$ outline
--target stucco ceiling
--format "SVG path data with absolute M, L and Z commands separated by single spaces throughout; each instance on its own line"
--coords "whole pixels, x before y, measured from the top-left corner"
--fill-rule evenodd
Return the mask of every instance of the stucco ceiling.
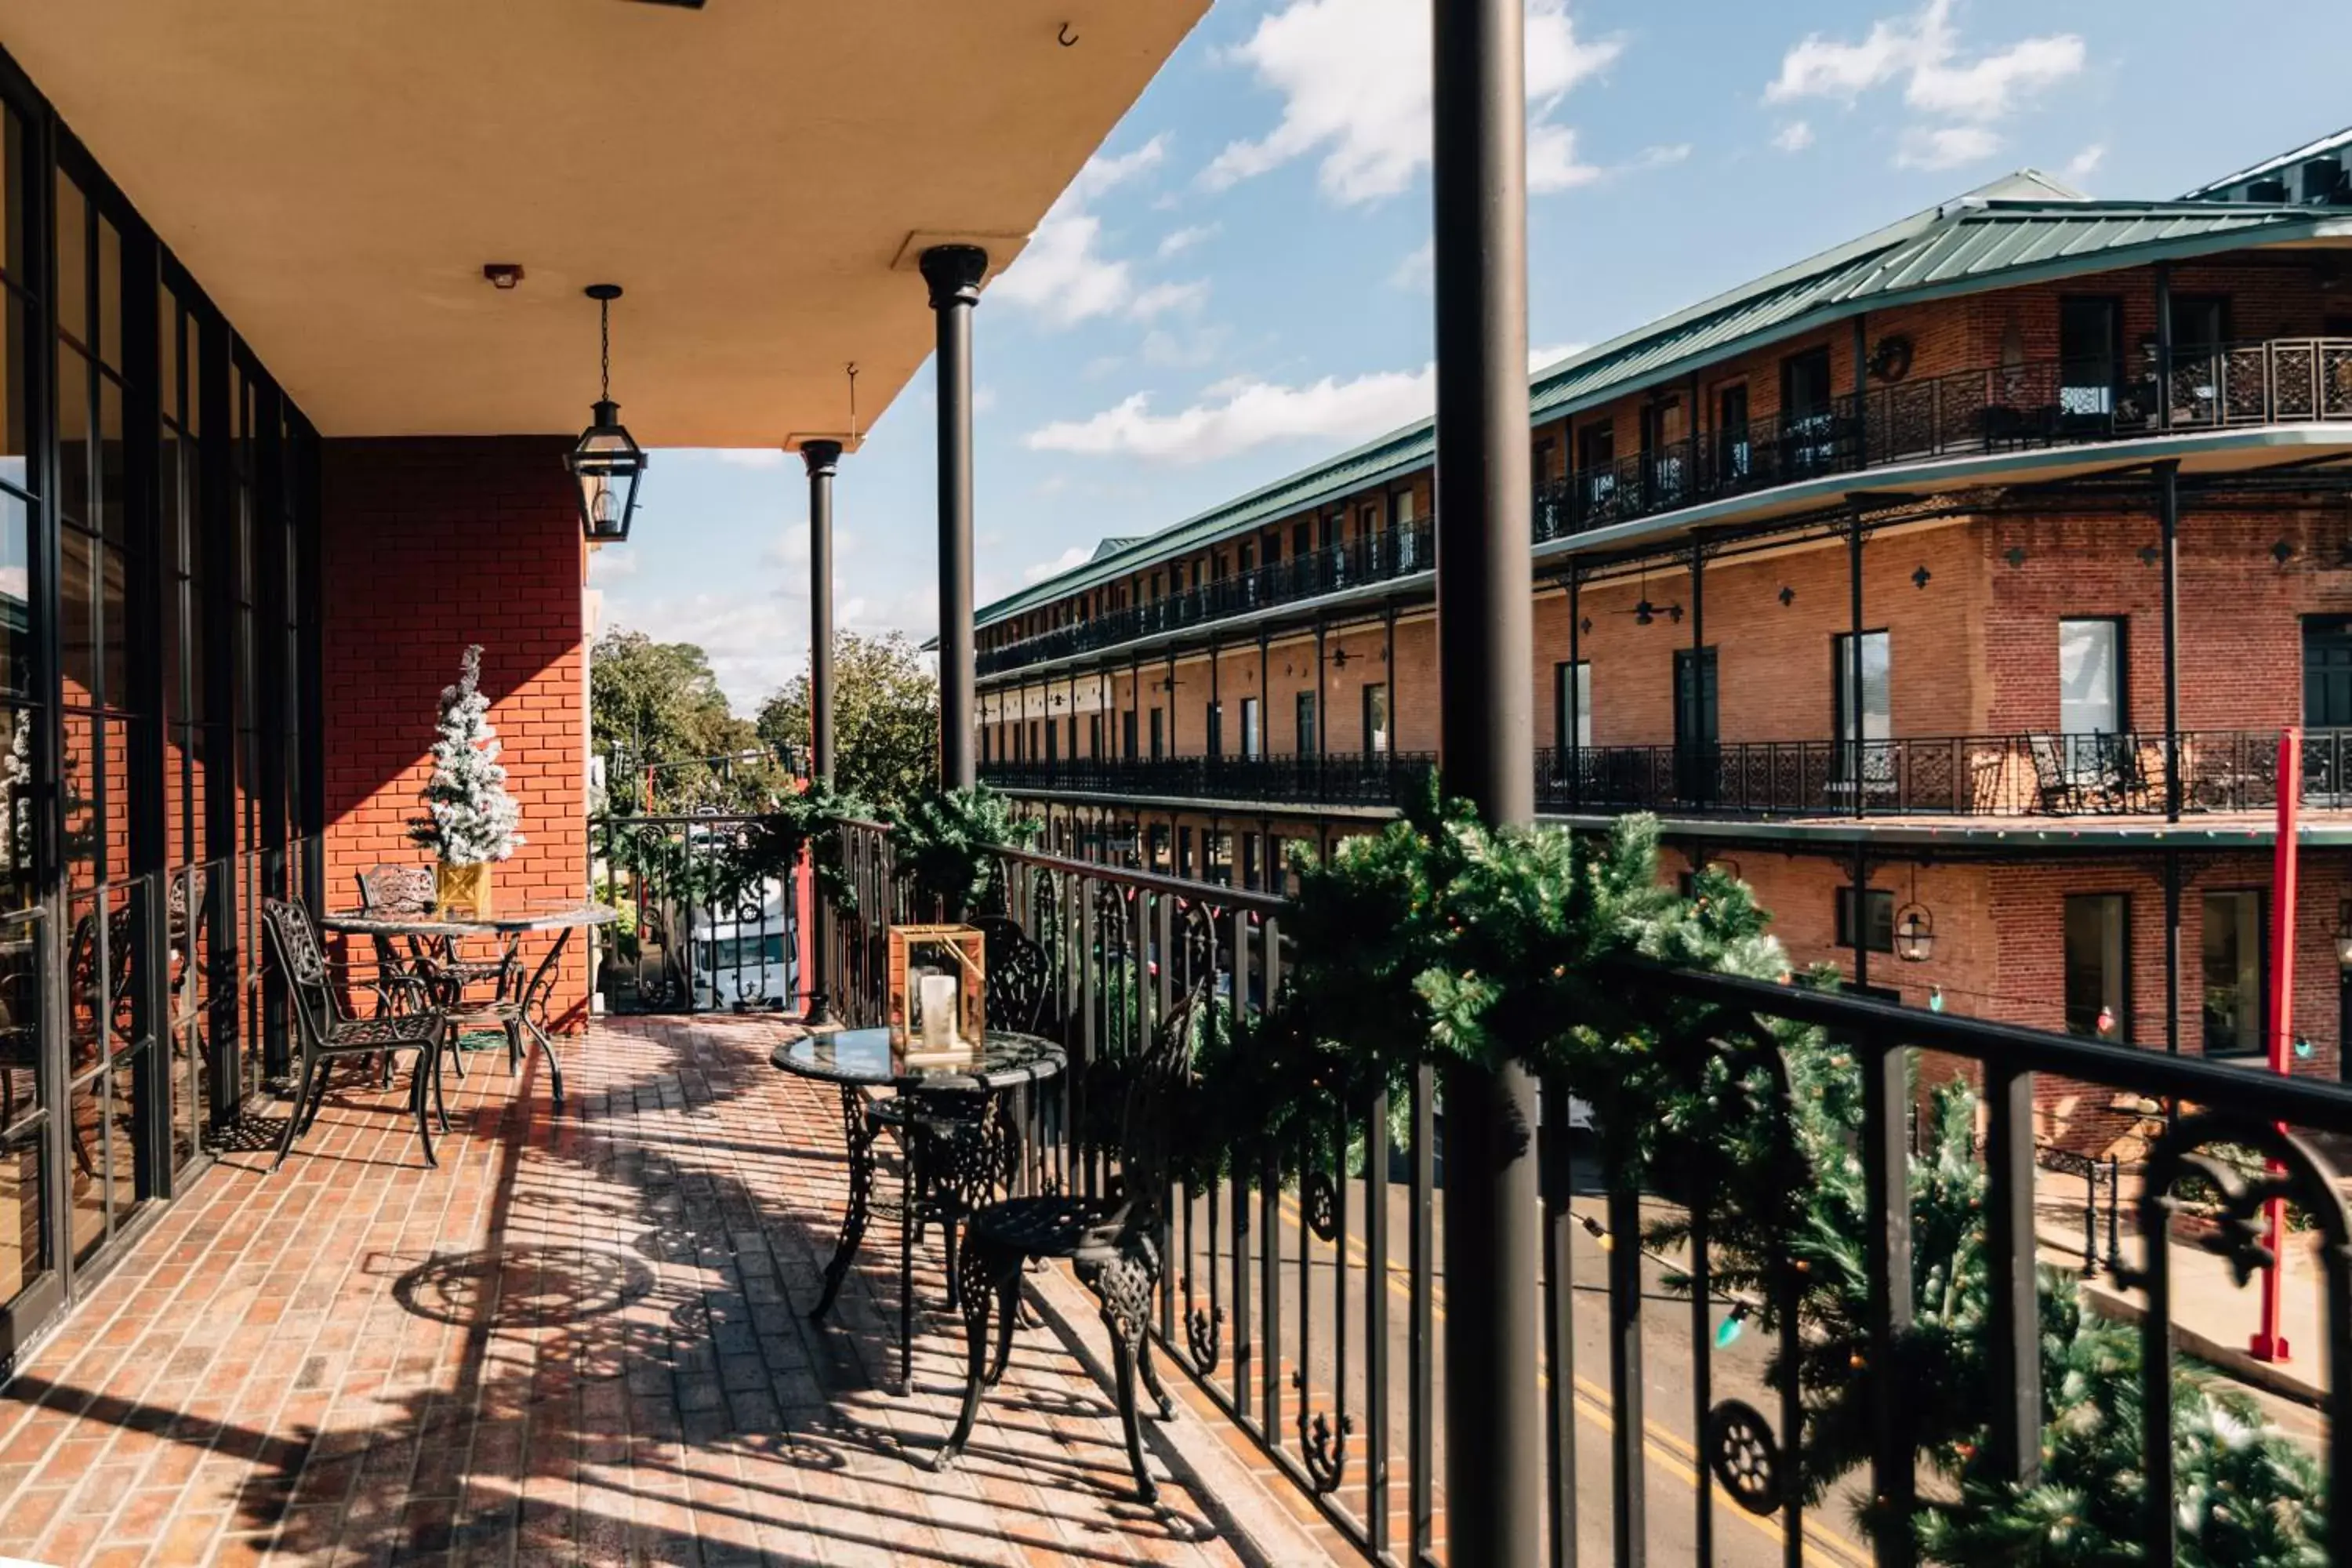
M 596 390 L 595 310 L 581 288 L 615 280 L 614 395 L 646 445 L 769 446 L 846 426 L 845 363 L 857 363 L 861 426 L 898 394 L 928 353 L 933 327 L 912 247 L 970 238 L 1006 260 L 1205 8 L 1208 0 L 712 0 L 703 11 L 603 0 L 0 0 L 0 40 L 326 435 L 575 432 Z M 485 262 L 521 263 L 525 281 L 502 293 L 482 279 Z

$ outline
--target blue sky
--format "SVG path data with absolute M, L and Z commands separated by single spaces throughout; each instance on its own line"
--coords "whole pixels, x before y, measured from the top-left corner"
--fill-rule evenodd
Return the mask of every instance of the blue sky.
M 981 604 L 1084 557 L 1104 535 L 1143 534 L 1428 412 L 1430 323 L 1426 0 L 1219 0 L 983 300 L 976 317 L 976 551 Z M 1918 5 L 1529 0 L 1531 347 L 1560 353 L 1606 337 L 2029 163 L 2105 197 L 2164 197 L 2352 121 L 2339 62 L 2352 54 L 2352 8 L 2336 0 L 1927 0 Z M 701 643 L 742 710 L 806 664 L 805 488 L 797 457 L 665 450 L 650 468 L 633 542 L 599 556 L 605 623 Z M 936 624 L 932 401 L 926 368 L 845 461 L 837 489 L 837 613 L 845 627 L 928 635 Z

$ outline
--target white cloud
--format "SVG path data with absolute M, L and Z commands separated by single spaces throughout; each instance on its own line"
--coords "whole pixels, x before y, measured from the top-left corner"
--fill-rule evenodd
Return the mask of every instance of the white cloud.
M 1330 198 L 1348 205 L 1375 201 L 1403 191 L 1430 157 L 1431 69 L 1430 7 L 1426 0 L 1286 0 L 1232 53 L 1286 100 L 1281 121 L 1265 138 L 1230 142 L 1202 172 L 1202 183 L 1218 190 L 1310 154 L 1319 154 L 1318 184 Z M 1619 43 L 1578 41 L 1563 0 L 1527 0 L 1526 67 L 1530 121 L 1529 174 L 1533 189 L 1559 189 L 1583 181 L 1565 129 L 1549 122 L 1559 99 L 1577 83 L 1605 68 L 1621 52 Z
M 1155 329 L 1147 333 L 1141 344 L 1141 356 L 1146 363 L 1160 367 L 1197 369 L 1213 363 L 1231 336 L 1229 329 L 1222 325 L 1192 326 L 1176 331 Z
M 1687 161 L 1695 151 L 1692 143 L 1680 143 L 1654 145 L 1643 150 L 1636 161 L 1638 166 L 1652 168 L 1680 163 Z
M 1402 289 L 1424 290 L 1433 287 L 1433 239 L 1428 239 L 1402 258 L 1391 272 L 1389 280 L 1391 286 Z
M 1016 262 L 992 285 L 991 295 L 1041 314 L 1054 326 L 1067 328 L 1091 319 L 1122 313 L 1144 319 L 1197 299 L 1206 284 L 1139 284 L 1130 261 L 1108 256 L 1102 248 L 1102 220 L 1087 208 L 1089 202 L 1159 166 L 1165 159 L 1166 138 L 1162 134 L 1128 154 L 1091 157 L 1042 220 Z
M 630 550 L 606 545 L 591 552 L 589 575 L 592 585 L 601 586 L 635 574 L 641 565 L 641 558 Z M 23 568 L 0 569 L 0 594 L 22 598 Z
M 1965 125 L 1946 127 L 1913 127 L 1906 130 L 1899 142 L 1894 162 L 1899 167 L 1935 171 L 1948 169 L 1980 160 L 1999 151 L 2001 144 L 1999 135 L 1980 126 Z
M 1158 256 L 1163 259 L 1173 257 L 1207 240 L 1221 231 L 1221 225 L 1213 224 L 1184 226 L 1172 231 L 1161 238 L 1157 249 Z
M 1897 144 L 1896 165 L 1940 170 L 1997 152 L 2000 140 L 1988 128 L 2020 109 L 2023 100 L 2083 71 L 2088 53 L 2078 34 L 2053 34 L 2029 37 L 1965 60 L 1952 20 L 1953 0 L 1931 0 L 1915 15 L 1878 20 L 1860 42 L 1840 42 L 1811 34 L 1784 53 L 1779 73 L 1764 90 L 1768 105 L 1821 98 L 1850 104 L 1870 90 L 1901 80 L 1905 104 L 1931 119 L 1962 123 L 1911 126 Z M 1794 152 L 1785 139 L 1796 134 L 1801 121 L 1784 129 L 1774 143 Z
M 1126 454 L 1178 465 L 1211 461 L 1272 442 L 1307 438 L 1328 441 L 1362 438 L 1428 415 L 1433 403 L 1434 367 L 1425 366 L 1418 372 L 1377 372 L 1342 381 L 1329 375 L 1308 385 L 1296 387 L 1241 377 L 1209 388 L 1202 400 L 1166 416 L 1151 412 L 1150 395 L 1141 392 L 1085 420 L 1053 423 L 1030 433 L 1024 443 L 1031 449 L 1102 456 Z
M 1127 314 L 1138 320 L 1148 320 L 1171 311 L 1197 310 L 1206 298 L 1209 287 L 1205 279 L 1180 283 L 1163 282 L 1150 285 L 1138 290 L 1126 305 Z
M 1023 579 L 1024 585 L 1036 584 L 1082 564 L 1091 558 L 1093 551 L 1083 545 L 1071 547 L 1051 561 L 1036 563 L 1024 569 Z
M 1806 121 L 1797 119 L 1781 127 L 1772 139 L 1772 146 L 1780 151 L 1792 153 L 1802 151 L 1811 146 L 1815 139 L 1813 131 Z
M 1546 122 L 1530 125 L 1526 144 L 1526 178 L 1528 191 L 1537 194 L 1557 192 L 1587 184 L 1600 177 L 1601 171 L 1596 166 L 1578 162 L 1575 151 L 1575 130 Z
M 1131 153 L 1114 156 L 1096 155 L 1089 157 L 1066 190 L 1063 199 L 1083 204 L 1108 192 L 1140 174 L 1160 166 L 1166 157 L 1167 138 L 1164 133 L 1153 137 Z
M 2065 163 L 2063 171 L 2068 177 L 2078 179 L 2084 178 L 2095 172 L 2103 163 L 2106 151 L 2105 143 L 2092 143 L 2080 150 Z
M 1556 345 L 1531 346 L 1528 352 L 1528 368 L 1530 376 L 1541 370 L 1582 352 L 1591 345 L 1582 342 L 1572 342 Z
M 733 466 L 756 468 L 781 467 L 786 455 L 781 448 L 724 448 L 715 450 L 713 454 L 719 462 Z

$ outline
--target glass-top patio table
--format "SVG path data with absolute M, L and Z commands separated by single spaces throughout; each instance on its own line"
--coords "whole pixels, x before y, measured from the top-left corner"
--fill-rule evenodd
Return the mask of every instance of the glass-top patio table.
M 517 1065 L 523 1032 L 534 1038 L 549 1068 L 552 1103 L 561 1108 L 564 1092 L 561 1068 L 547 1024 L 546 1007 L 560 971 L 561 959 L 574 931 L 604 925 L 619 918 L 614 907 L 586 900 L 524 900 L 481 914 L 460 915 L 443 911 L 401 912 L 351 910 L 326 913 L 319 922 L 324 930 L 356 936 L 436 940 L 489 936 L 502 939 L 507 962 L 496 997 L 470 1006 L 454 993 L 448 999 L 454 1024 L 496 1025 L 509 1036 L 510 1070 Z M 552 931 L 556 938 L 525 981 L 518 955 L 525 935 Z
M 903 1140 L 905 1177 L 900 1213 L 900 1356 L 902 1386 L 910 1372 L 912 1318 L 912 1250 L 915 1233 L 923 1221 L 938 1221 L 943 1231 L 949 1308 L 958 1305 L 957 1225 L 992 1190 L 1010 1181 L 1020 1162 L 1022 1137 L 1001 1101 L 1013 1091 L 1057 1078 L 1067 1065 L 1064 1047 L 1040 1037 L 1011 1031 L 988 1029 L 975 1052 L 953 1063 L 910 1062 L 885 1027 L 818 1032 L 777 1045 L 771 1063 L 793 1075 L 836 1084 L 840 1089 L 849 1179 L 848 1207 L 812 1320 L 823 1319 L 832 1308 L 860 1246 L 868 1220 L 877 1163 L 874 1146 L 883 1128 L 896 1129 Z M 869 1103 L 867 1089 L 895 1088 L 896 1099 Z

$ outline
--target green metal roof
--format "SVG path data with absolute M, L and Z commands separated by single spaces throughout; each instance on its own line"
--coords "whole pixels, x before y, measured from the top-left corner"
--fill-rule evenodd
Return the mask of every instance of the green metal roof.
M 1544 423 L 1751 349 L 1877 308 L 2262 243 L 2352 237 L 2352 210 L 2179 200 L 2158 202 L 2094 201 L 2037 172 L 2027 169 L 1591 348 L 1536 374 L 1530 389 L 1531 416 Z M 1378 481 L 1426 466 L 1433 456 L 1433 421 L 1424 419 L 1188 519 L 982 608 L 977 623 L 986 626 L 1270 521 L 1362 489 Z

